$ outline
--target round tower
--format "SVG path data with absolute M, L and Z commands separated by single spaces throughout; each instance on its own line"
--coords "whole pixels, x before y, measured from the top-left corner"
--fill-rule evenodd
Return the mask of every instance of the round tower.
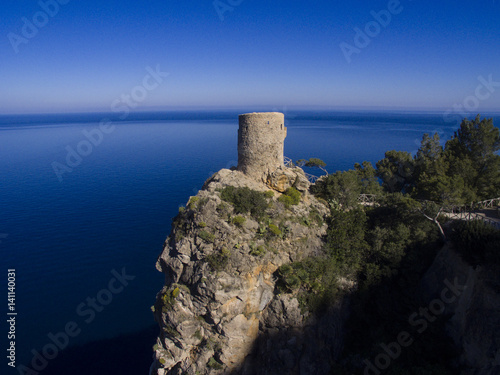
M 284 142 L 287 132 L 284 122 L 284 114 L 276 112 L 266 112 L 262 113 L 251 113 L 239 115 L 238 146 L 238 169 L 244 173 L 257 179 L 266 179 L 268 174 L 283 166 L 284 168 Z

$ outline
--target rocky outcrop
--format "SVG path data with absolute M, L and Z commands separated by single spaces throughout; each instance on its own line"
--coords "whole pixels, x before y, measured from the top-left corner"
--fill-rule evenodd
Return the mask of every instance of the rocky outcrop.
M 152 374 L 272 374 L 281 370 L 291 374 L 323 374 L 328 372 L 328 362 L 320 364 L 316 360 L 322 356 L 330 358 L 341 348 L 342 323 L 345 310 L 340 302 L 331 313 L 316 321 L 301 311 L 298 301 L 293 294 L 281 295 L 276 287 L 276 271 L 281 265 L 321 253 L 327 225 L 322 222 L 329 210 L 308 193 L 309 183 L 300 168 L 290 169 L 282 168 L 269 177 L 268 184 L 250 179 L 240 171 L 221 170 L 208 180 L 196 196 L 190 199 L 185 209 L 174 219 L 172 231 L 157 262 L 157 268 L 165 274 L 165 286 L 158 294 L 153 310 L 161 329 L 155 348 L 155 362 L 152 368 Z M 267 193 L 267 207 L 264 218 L 257 219 L 248 213 L 235 214 L 233 205 L 221 199 L 221 190 L 227 186 L 246 187 L 259 192 L 273 191 Z M 301 200 L 297 205 L 286 206 L 277 199 L 288 186 L 294 186 L 302 193 Z
M 500 300 L 498 280 L 498 271 L 482 266 L 473 267 L 464 261 L 449 245 L 443 248 L 437 256 L 423 279 L 423 283 L 427 300 L 434 300 L 441 301 L 444 308 L 442 314 L 450 316 L 447 325 L 447 332 L 453 339 L 460 353 L 457 364 L 462 370 L 461 375 L 485 375 L 500 374 Z M 452 290 L 446 294 L 446 289 Z
M 285 192 L 287 188 L 294 187 L 298 190 L 303 192 L 307 192 L 310 185 L 310 183 L 307 178 L 299 167 L 290 168 L 282 167 L 284 168 L 279 168 L 272 172 L 267 175 L 266 182 L 267 186 L 281 193 Z

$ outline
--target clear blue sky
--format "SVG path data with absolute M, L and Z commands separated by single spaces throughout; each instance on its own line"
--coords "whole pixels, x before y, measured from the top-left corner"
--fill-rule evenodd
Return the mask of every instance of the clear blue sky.
M 500 0 L 438 1 L 400 0 L 399 14 L 393 14 L 388 25 L 377 30 L 373 22 L 371 43 L 351 55 L 349 64 L 340 46 L 342 42 L 354 46 L 355 28 L 364 29 L 373 18 L 370 12 L 388 9 L 389 1 L 304 1 L 220 0 L 220 4 L 237 4 L 220 19 L 212 0 L 193 1 L 64 0 L 57 13 L 45 18 L 38 0 L 3 0 L 0 12 L 0 113 L 72 112 L 77 111 L 109 111 L 112 103 L 142 84 L 149 66 L 170 73 L 159 86 L 148 91 L 144 100 L 137 104 L 135 110 L 166 109 L 185 107 L 217 107 L 267 105 L 271 107 L 318 106 L 329 108 L 392 108 L 445 110 L 475 94 L 480 76 L 500 83 Z M 470 105 L 479 107 L 476 112 L 500 109 L 500 84 L 478 92 L 482 99 L 469 99 Z M 23 17 L 42 26 L 34 36 L 25 28 L 23 35 Z M 50 3 L 56 0 L 41 0 Z

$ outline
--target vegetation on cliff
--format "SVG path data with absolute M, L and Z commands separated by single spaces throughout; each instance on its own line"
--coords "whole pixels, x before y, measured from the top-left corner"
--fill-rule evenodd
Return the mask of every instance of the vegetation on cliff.
M 415 157 L 405 152 L 390 151 L 386 153 L 385 158 L 377 163 L 377 174 L 381 179 L 385 190 L 391 193 L 400 192 L 408 194 L 414 198 L 429 200 L 445 204 L 461 204 L 470 203 L 500 196 L 500 157 L 497 153 L 500 149 L 500 130 L 493 125 L 492 119 L 480 119 L 479 115 L 472 121 L 464 119 L 459 128 L 451 139 L 441 146 L 438 133 L 432 135 L 424 134 L 421 145 Z
M 381 350 L 380 345 L 391 342 L 401 331 L 408 330 L 408 317 L 414 311 L 418 311 L 420 300 L 416 298 L 419 281 L 434 259 L 437 250 L 442 247 L 444 235 L 443 225 L 449 220 L 439 215 L 443 206 L 456 205 L 500 196 L 500 130 L 494 127 L 491 119 L 482 121 L 479 116 L 472 121 L 464 120 L 452 138 L 442 146 L 438 135 L 424 134 L 419 150 L 413 158 L 410 153 L 391 150 L 373 167 L 370 163 L 356 164 L 353 170 L 331 174 L 320 179 L 310 189 L 317 197 L 330 203 L 330 213 L 324 251 L 320 255 L 279 267 L 281 291 L 297 294 L 302 308 L 320 315 L 327 312 L 349 288 L 342 284 L 342 280 L 351 280 L 359 286 L 351 295 L 352 305 L 343 353 L 334 366 L 336 374 L 358 374 L 364 371 L 358 358 L 375 358 Z M 451 362 L 455 354 L 453 344 L 443 328 L 447 317 L 440 316 L 425 334 L 418 337 L 410 350 L 403 353 L 385 373 L 392 374 L 452 374 Z M 461 254 L 472 264 L 499 263 L 500 232 L 485 223 L 473 221 L 454 224 L 452 238 Z M 358 199 L 361 193 L 376 195 L 374 204 L 362 207 Z
M 329 273 L 339 273 L 346 277 L 355 278 L 363 290 L 385 278 L 399 272 L 401 261 L 411 248 L 419 249 L 433 243 L 439 244 L 436 229 L 428 219 L 443 205 L 471 202 L 471 199 L 482 199 L 500 196 L 500 156 L 496 154 L 500 149 L 500 130 L 493 126 L 492 120 L 481 120 L 479 116 L 471 122 L 465 119 L 453 137 L 442 148 L 438 134 L 431 136 L 424 134 L 419 150 L 413 158 L 409 153 L 394 150 L 386 152 L 384 159 L 380 160 L 375 169 L 370 162 L 355 165 L 355 169 L 324 176 L 311 187 L 311 191 L 315 196 L 328 202 L 331 210 L 324 254 L 317 258 L 313 263 L 320 263 L 324 280 L 335 280 Z M 315 268 L 293 265 L 281 270 L 284 286 L 290 290 L 299 288 L 301 278 L 289 269 L 305 267 L 314 274 L 319 272 Z M 375 195 L 376 204 L 362 207 L 359 200 L 360 193 Z M 312 276 L 301 272 L 308 293 L 318 291 L 317 287 L 312 289 L 307 281 Z M 313 165 L 322 164 L 316 158 Z M 334 284 L 323 289 L 334 289 Z M 440 221 L 447 222 L 443 216 Z M 442 229 L 440 222 L 437 229 Z M 308 163 L 301 161 L 304 166 Z
M 452 238 L 459 252 L 467 262 L 473 265 L 483 265 L 500 267 L 500 231 L 487 223 L 477 220 L 466 222 L 458 222 L 454 224 L 452 232 Z

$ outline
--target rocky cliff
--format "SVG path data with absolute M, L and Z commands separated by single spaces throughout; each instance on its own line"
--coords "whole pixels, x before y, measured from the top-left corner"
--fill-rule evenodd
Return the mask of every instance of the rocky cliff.
M 197 195 L 190 198 L 186 206 L 173 221 L 172 230 L 157 261 L 157 269 L 165 274 L 165 285 L 158 294 L 153 310 L 161 331 L 155 346 L 155 360 L 151 368 L 151 375 L 182 374 L 282 374 L 321 375 L 330 373 L 343 348 L 350 293 L 343 293 L 328 311 L 312 316 L 302 309 L 300 297 L 295 293 L 280 293 L 278 273 L 280 266 L 322 254 L 327 227 L 324 220 L 329 213 L 327 205 L 308 193 L 310 185 L 301 169 L 280 167 L 264 180 L 251 178 L 237 170 L 221 170 L 209 179 Z M 459 353 L 453 366 L 461 375 L 481 375 L 500 374 L 500 284 L 497 271 L 490 265 L 472 266 L 462 260 L 449 243 L 439 252 L 421 280 L 419 292 L 411 299 L 428 302 L 428 310 L 434 314 L 424 323 L 417 323 L 422 331 L 440 315 L 445 319 L 447 334 L 452 338 Z M 355 292 L 356 286 L 344 280 L 338 280 L 343 289 Z M 359 364 L 363 359 L 355 357 L 355 362 Z
M 165 274 L 165 286 L 158 294 L 153 310 L 161 329 L 155 348 L 155 362 L 152 368 L 152 374 L 271 374 L 278 373 L 323 374 L 329 372 L 328 361 L 318 361 L 318 358 L 331 358 L 340 352 L 344 311 L 340 301 L 333 312 L 316 322 L 301 311 L 297 298 L 292 294 L 280 294 L 276 286 L 276 272 L 280 265 L 321 253 L 326 227 L 323 220 L 328 213 L 328 208 L 308 193 L 309 183 L 300 168 L 280 168 L 264 182 L 256 181 L 235 170 L 221 170 L 208 180 L 196 196 L 191 197 L 185 209 L 174 219 L 172 231 L 157 262 L 157 268 Z M 221 197 L 226 187 L 246 188 L 261 195 L 265 201 L 265 211 L 258 216 L 251 210 L 244 212 Z M 300 201 L 293 204 L 279 197 L 293 185 L 300 193 Z

